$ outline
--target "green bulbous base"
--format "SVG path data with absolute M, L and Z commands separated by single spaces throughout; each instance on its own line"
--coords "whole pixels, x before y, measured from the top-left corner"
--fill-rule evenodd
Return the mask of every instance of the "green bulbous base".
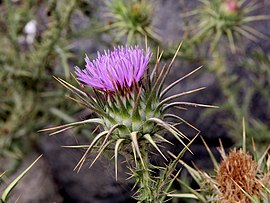
M 104 125 L 105 130 L 109 130 L 116 125 L 121 125 L 121 127 L 112 133 L 112 138 L 115 139 L 123 138 L 124 139 L 128 137 L 128 139 L 131 132 L 137 132 L 138 136 L 148 134 L 153 135 L 159 128 L 157 124 L 149 121 L 150 118 L 158 118 L 163 119 L 162 112 L 158 107 L 159 101 L 153 101 L 149 108 L 146 107 L 147 99 L 145 99 L 150 97 L 145 90 L 141 90 L 143 91 L 138 98 L 138 92 L 134 93 L 130 93 L 126 95 L 122 96 L 117 95 L 113 94 L 108 96 L 108 101 L 105 107 L 105 111 L 107 115 L 109 115 L 112 119 L 103 118 L 105 122 L 105 127 Z

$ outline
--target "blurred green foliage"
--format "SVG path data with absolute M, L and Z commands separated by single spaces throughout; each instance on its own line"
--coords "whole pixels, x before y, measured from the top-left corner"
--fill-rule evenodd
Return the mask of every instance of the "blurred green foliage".
M 215 77 L 220 90 L 221 100 L 220 109 L 212 109 L 205 113 L 206 116 L 214 116 L 208 112 L 218 112 L 225 116 L 219 118 L 217 122 L 223 126 L 225 130 L 238 145 L 240 142 L 239 135 L 241 130 L 239 126 L 243 116 L 247 119 L 247 137 L 254 137 L 255 142 L 259 145 L 263 145 L 269 141 L 270 126 L 268 120 L 270 119 L 269 106 L 269 84 L 270 80 L 269 73 L 270 69 L 269 56 L 255 43 L 260 39 L 269 39 L 270 37 L 256 29 L 251 22 L 267 23 L 270 19 L 269 15 L 262 14 L 254 12 L 263 7 L 263 3 L 255 0 L 253 1 L 241 0 L 243 1 L 229 0 L 224 1 L 218 0 L 202 0 L 197 7 L 184 14 L 185 26 L 187 44 L 191 44 L 202 47 L 193 52 L 193 57 L 187 58 L 194 60 L 199 59 L 204 65 Z M 248 40 L 255 42 L 253 46 L 256 48 L 250 53 L 246 53 L 240 49 L 246 45 Z M 192 56 L 192 53 L 188 55 Z
M 31 0 L 27 1 L 20 1 L 16 3 L 6 0 L 0 6 L 0 22 L 1 26 L 0 35 L 0 42 L 1 46 L 0 55 L 0 81 L 1 79 L 0 90 L 0 156 L 10 157 L 16 160 L 20 160 L 25 152 L 32 147 L 32 141 L 36 139 L 37 130 L 45 126 L 52 117 L 50 109 L 64 106 L 63 98 L 64 92 L 56 89 L 55 85 L 52 81 L 52 74 L 64 72 L 62 67 L 55 67 L 55 59 L 60 60 L 64 54 L 64 49 L 67 43 L 67 34 L 70 24 L 70 17 L 76 7 L 76 0 L 68 1 L 51 1 L 43 2 Z

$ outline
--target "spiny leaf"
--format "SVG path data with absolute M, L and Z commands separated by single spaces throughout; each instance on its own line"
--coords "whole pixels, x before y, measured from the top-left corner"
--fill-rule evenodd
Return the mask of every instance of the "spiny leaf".
M 207 151 L 211 159 L 214 166 L 215 170 L 218 170 L 218 163 L 212 152 L 209 147 L 205 141 L 202 136 L 200 136 Z
M 270 19 L 270 15 L 260 15 L 256 16 L 252 16 L 246 17 L 241 21 L 246 22 L 250 22 L 262 20 L 269 20 Z
M 234 53 L 236 52 L 236 49 L 233 35 L 232 31 L 228 29 L 227 31 L 226 29 L 226 34 L 228 38 L 230 47 L 233 54 Z
M 253 136 L 251 139 L 252 140 L 252 144 L 253 152 L 254 159 L 258 164 L 258 158 L 256 146 L 254 140 Z
M 263 154 L 258 161 L 258 167 L 260 168 L 262 164 L 264 159 L 267 155 L 270 149 L 270 145 L 269 145 Z
M 132 111 L 132 120 L 138 120 L 140 118 L 139 111 L 140 99 L 142 91 L 142 88 L 140 88 L 138 93 L 139 94 L 135 95 L 135 104 Z
M 41 154 L 34 162 L 19 175 L 16 179 L 12 181 L 4 191 L 1 197 L 1 201 L 4 202 L 6 202 L 8 197 L 10 193 L 14 188 L 17 184 L 25 175 L 34 165 L 42 156 Z
M 152 82 L 154 79 L 154 77 L 155 75 L 157 80 L 158 76 L 158 66 L 162 56 L 164 52 L 162 51 L 159 55 L 159 47 L 157 53 L 157 57 L 156 61 L 155 66 L 151 74 L 150 79 Z
M 202 179 L 199 172 L 187 164 L 183 161 L 179 159 L 178 162 L 182 164 L 187 170 L 193 178 L 197 183 L 198 184 L 200 184 L 202 180 Z M 172 157 L 176 159 L 176 156 L 170 152 L 169 153 Z
M 163 191 L 163 193 L 165 193 L 161 199 L 161 202 L 163 202 L 166 196 L 167 198 L 168 196 L 168 194 L 167 194 L 170 189 L 172 186 L 172 185 L 175 181 L 179 175 L 181 171 L 181 169 L 175 174 L 177 175 L 174 175 L 173 179 L 169 181 L 168 185 L 167 186 Z
M 161 175 L 157 183 L 157 187 L 160 188 L 161 188 L 164 183 L 165 185 L 165 181 L 170 178 L 171 175 L 179 161 L 184 154 L 187 150 L 187 148 L 184 148 L 183 148 L 179 154 L 178 153 L 177 157 L 173 155 L 175 158 L 172 163 L 171 163 L 167 166 L 165 170 Z M 192 144 L 199 134 L 197 134 L 187 145 L 187 147 L 188 147 Z M 172 153 L 168 151 L 169 154 L 172 155 Z
M 147 111 L 148 109 L 152 109 L 150 108 L 154 98 L 155 98 L 157 94 L 156 93 L 156 89 L 158 88 L 158 84 L 160 80 L 161 79 L 166 67 L 166 64 L 164 64 L 164 66 L 162 68 L 160 73 L 153 86 L 149 95 L 149 96 L 146 101 L 146 107 Z
M 194 195 L 202 202 L 204 203 L 208 203 L 206 200 L 200 193 L 193 189 L 183 181 L 179 179 L 177 179 L 179 183 L 185 187 Z
M 135 146 L 133 142 L 131 144 L 134 158 L 136 169 L 138 165 L 137 160 L 137 156 Z
M 74 128 L 74 126 L 70 126 L 62 129 L 49 134 L 49 136 L 51 136 L 65 131 L 70 129 Z
M 5 170 L 1 175 L 0 173 L 0 179 L 6 172 Z

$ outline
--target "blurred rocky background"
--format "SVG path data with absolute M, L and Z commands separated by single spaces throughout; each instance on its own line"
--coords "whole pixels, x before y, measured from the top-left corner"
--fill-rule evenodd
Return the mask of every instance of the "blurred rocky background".
M 235 42 L 238 51 L 233 53 L 226 39 L 221 37 L 215 51 L 211 51 L 212 36 L 208 36 L 208 41 L 201 39 L 194 41 L 192 35 L 198 19 L 191 13 L 202 6 L 199 0 L 146 0 L 147 6 L 140 7 L 140 1 L 103 0 L 62 0 L 56 1 L 32 0 L 0 1 L 0 150 L 0 173 L 7 171 L 1 180 L 0 191 L 35 159 L 41 153 L 44 157 L 33 167 L 12 193 L 11 202 L 33 203 L 40 202 L 116 203 L 125 202 L 135 202 L 131 197 L 136 190 L 132 189 L 133 183 L 127 180 L 129 171 L 122 162 L 119 181 L 115 182 L 114 165 L 110 155 L 99 160 L 89 169 L 90 159 L 79 173 L 73 170 L 83 154 L 83 150 L 66 148 L 62 146 L 81 144 L 88 144 L 93 137 L 92 132 L 95 127 L 87 127 L 52 136 L 37 131 L 44 128 L 91 117 L 91 112 L 77 105 L 64 96 L 68 93 L 52 76 L 59 76 L 72 83 L 73 66 L 83 67 L 85 53 L 91 58 L 96 57 L 96 52 L 111 48 L 118 44 L 144 44 L 145 37 L 137 30 L 139 26 L 135 24 L 128 27 L 115 25 L 115 19 L 122 15 L 115 10 L 116 2 L 126 2 L 121 4 L 134 18 L 136 22 L 141 23 L 146 34 L 152 51 L 155 53 L 157 47 L 164 51 L 164 62 L 170 61 L 178 44 L 183 40 L 183 48 L 172 68 L 167 85 L 202 65 L 203 68 L 176 86 L 170 94 L 203 86 L 208 88 L 200 92 L 181 98 L 182 100 L 219 106 L 219 109 L 191 107 L 186 111 L 180 110 L 177 114 L 200 130 L 203 138 L 215 153 L 221 139 L 226 149 L 240 144 L 242 130 L 241 121 L 244 116 L 247 121 L 248 140 L 252 137 L 263 148 L 270 140 L 270 106 L 269 102 L 270 72 L 270 20 L 266 19 L 250 23 L 251 27 L 264 36 L 252 40 L 240 36 Z M 211 168 L 208 155 L 199 137 L 191 147 L 194 155 L 187 153 L 184 158 L 187 163 L 193 162 L 200 168 Z M 270 6 L 268 0 L 258 0 L 258 7 L 249 15 L 270 15 Z M 180 129 L 190 137 L 195 135 L 196 131 L 186 125 L 180 125 Z M 179 152 L 182 146 L 165 146 L 174 152 Z M 162 164 L 163 160 L 154 154 L 152 161 Z M 182 189 L 175 183 L 176 190 Z M 251 2 L 247 0 L 244 6 Z

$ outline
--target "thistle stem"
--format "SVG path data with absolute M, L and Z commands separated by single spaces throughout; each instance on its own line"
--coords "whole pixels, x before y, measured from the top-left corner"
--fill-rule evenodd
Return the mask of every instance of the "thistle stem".
M 149 162 L 148 153 L 146 147 L 146 143 L 142 143 L 144 144 L 140 147 L 141 149 L 141 153 L 142 159 L 144 163 L 143 164 L 140 160 L 138 163 L 139 163 L 136 169 L 136 174 L 137 174 L 136 178 L 138 179 L 135 181 L 139 183 L 139 188 L 138 193 L 139 191 L 138 201 L 139 199 L 138 203 L 149 203 L 154 202 L 154 190 L 152 189 L 153 181 L 151 178 L 150 171 L 151 164 Z

